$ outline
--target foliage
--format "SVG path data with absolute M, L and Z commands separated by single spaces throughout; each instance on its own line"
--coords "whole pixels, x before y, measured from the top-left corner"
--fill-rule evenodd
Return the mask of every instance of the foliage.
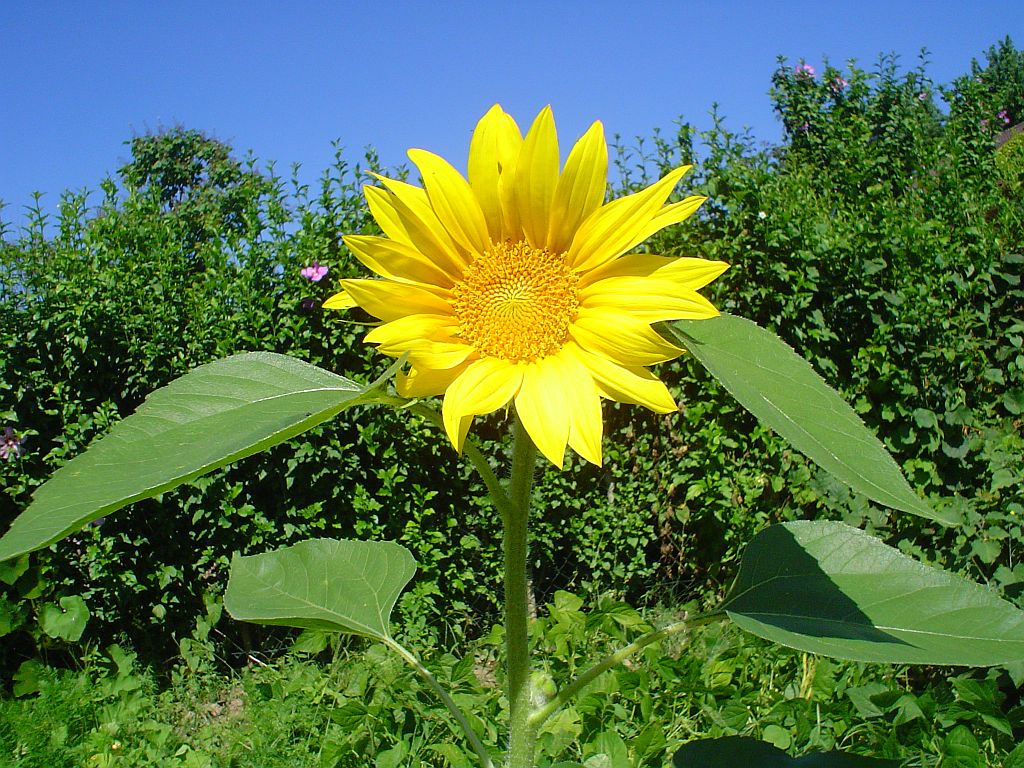
M 700 226 L 670 231 L 649 246 L 655 251 L 728 259 L 734 266 L 712 289 L 714 303 L 775 331 L 853 403 L 870 428 L 880 435 L 919 492 L 965 521 L 965 527 L 944 529 L 880 510 L 821 475 L 718 395 L 718 386 L 693 369 L 680 371 L 678 383 L 686 408 L 672 436 L 655 429 L 639 429 L 638 456 L 683 455 L 662 485 L 670 501 L 665 528 L 672 545 L 698 538 L 679 552 L 707 555 L 707 562 L 684 561 L 683 573 L 712 575 L 736 556 L 733 542 L 745 541 L 768 520 L 828 516 L 867 526 L 917 555 L 1008 587 L 1019 581 L 1011 540 L 1020 533 L 1020 497 L 1021 329 L 1024 225 L 1017 202 L 1007 197 L 996 180 L 992 135 L 967 108 L 970 83 L 947 90 L 951 113 L 947 119 L 930 103 L 936 93 L 923 68 L 901 75 L 894 60 L 884 57 L 875 71 L 826 69 L 819 79 L 780 64 L 772 94 L 790 138 L 784 146 L 766 151 L 755 150 L 752 139 L 717 126 L 703 135 L 707 156 L 700 164 L 699 189 L 711 197 Z M 658 135 L 653 150 L 621 156 L 630 167 L 666 168 L 692 152 L 694 130 L 685 125 L 671 141 Z M 725 540 L 726 552 L 704 549 L 703 541 Z
M 772 93 L 788 137 L 783 147 L 763 152 L 719 124 L 700 136 L 707 156 L 694 183 L 713 198 L 699 226 L 668 231 L 650 246 L 665 253 L 721 258 L 735 265 L 714 295 L 717 304 L 774 329 L 847 396 L 892 450 L 918 490 L 965 521 L 952 530 L 890 514 L 836 485 L 737 407 L 713 380 L 691 363 L 666 372 L 686 410 L 669 419 L 612 407 L 605 468 L 577 468 L 545 476 L 533 551 L 534 587 L 542 602 L 569 585 L 593 594 L 609 588 L 636 601 L 666 599 L 700 585 L 719 592 L 734 572 L 740 546 L 769 521 L 824 515 L 866 525 L 913 553 L 1013 590 L 1024 578 L 1014 556 L 1021 515 L 1022 302 L 1020 206 L 998 186 L 991 132 L 1000 98 L 1024 75 L 1006 46 L 987 67 L 943 90 L 928 81 L 925 64 L 903 75 L 893 59 L 883 59 L 875 71 L 827 69 L 820 79 L 780 66 Z M 0 464 L 11 519 L 42 479 L 137 406 L 147 392 L 200 363 L 243 349 L 282 351 L 368 381 L 381 369 L 357 341 L 361 328 L 324 320 L 315 308 L 329 288 L 300 279 L 298 269 L 314 261 L 330 265 L 330 278 L 359 271 L 337 241 L 342 232 L 372 231 L 344 161 L 325 174 L 318 194 L 231 159 L 225 147 L 195 132 L 176 131 L 133 146 L 133 161 L 122 171 L 123 196 L 107 181 L 98 210 L 90 213 L 84 195 L 66 195 L 55 234 L 38 215 L 19 239 L 0 243 L 0 340 L 9 353 L 0 363 L 0 410 L 26 440 L 26 455 Z M 16 633 L 2 651 L 7 670 L 59 641 L 33 627 L 49 607 L 78 594 L 93 612 L 86 639 L 107 641 L 123 630 L 137 637 L 147 658 L 160 658 L 169 638 L 185 635 L 207 589 L 221 590 L 227 557 L 324 535 L 396 539 L 411 549 L 423 569 L 414 588 L 399 604 L 410 632 L 477 633 L 489 623 L 496 593 L 497 527 L 485 509 L 462 502 L 473 486 L 450 452 L 439 454 L 415 420 L 380 410 L 341 421 L 86 530 L 15 576 L 0 610 Z M 637 154 L 639 169 L 623 172 L 623 186 L 693 153 L 694 129 L 684 125 L 672 144 L 657 135 L 653 157 Z M 950 103 L 948 118 L 934 104 L 939 92 Z M 396 442 L 399 420 L 413 431 Z M 457 536 L 466 547 L 438 546 Z
M 169 686 L 161 686 L 123 646 L 88 653 L 81 669 L 72 672 L 39 666 L 23 675 L 20 696 L 0 702 L 0 752 L 17 768 L 80 766 L 169 766 L 217 768 L 233 765 L 364 767 L 370 754 L 377 766 L 466 766 L 442 709 L 412 672 L 382 647 L 336 649 L 317 664 L 305 654 L 293 654 L 272 665 L 254 665 L 228 676 L 213 674 L 209 662 L 191 663 L 178 656 Z M 663 766 L 681 743 L 702 736 L 751 736 L 798 753 L 838 749 L 926 766 L 958 753 L 971 765 L 995 765 L 1014 748 L 1010 732 L 1021 724 L 1021 707 L 1006 706 L 997 675 L 961 675 L 921 693 L 907 671 L 831 661 L 743 639 L 735 630 L 716 626 L 696 631 L 682 655 L 677 644 L 606 673 L 544 729 L 539 764 Z M 606 595 L 587 611 L 580 597 L 560 591 L 532 628 L 532 643 L 551 659 L 545 674 L 559 681 L 648 627 L 648 619 Z M 476 714 L 481 733 L 493 732 L 505 706 L 497 693 L 502 674 L 495 661 L 500 629 L 480 640 L 463 662 L 443 653 L 429 663 L 435 674 L 453 686 L 462 704 Z M 196 647 L 212 655 L 214 646 L 196 638 Z

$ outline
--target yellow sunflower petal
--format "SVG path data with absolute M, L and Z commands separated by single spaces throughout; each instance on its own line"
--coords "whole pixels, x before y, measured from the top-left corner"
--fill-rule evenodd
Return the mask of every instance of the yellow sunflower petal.
M 727 270 L 730 266 L 725 262 L 689 257 L 682 257 L 671 260 L 672 262 L 658 269 L 652 276 L 672 280 L 695 290 L 703 287 L 713 281 Z
M 572 393 L 567 402 L 569 421 L 569 446 L 585 459 L 598 466 L 602 465 L 602 439 L 603 429 L 602 408 L 600 395 L 591 373 L 582 362 L 580 357 L 582 353 L 573 342 L 564 346 L 559 356 L 567 367 L 576 369 L 570 371 L 569 376 L 573 382 Z
M 444 288 L 450 288 L 454 281 L 451 275 L 413 247 L 385 237 L 348 235 L 343 237 L 343 242 L 362 264 L 375 273 L 381 276 L 397 282 L 433 285 Z
M 689 166 L 684 166 L 668 173 L 665 177 L 641 191 L 605 205 L 594 212 L 582 223 L 573 240 L 568 251 L 568 261 L 574 269 L 581 272 L 593 269 L 627 251 L 638 242 L 637 238 L 648 226 Z
M 423 189 L 395 180 L 377 177 L 384 184 L 386 196 L 378 201 L 378 207 L 390 207 L 389 218 L 397 218 L 406 234 L 408 243 L 450 274 L 459 274 L 466 264 L 465 257 L 431 207 L 429 199 Z M 384 225 L 378 220 L 383 230 Z
M 654 234 L 668 226 L 682 222 L 698 210 L 708 198 L 701 196 L 690 196 L 681 201 L 664 206 L 650 221 L 644 229 L 640 231 L 636 237 L 635 242 L 631 244 L 627 250 L 646 240 Z
M 562 360 L 560 356 L 554 355 L 525 365 L 521 386 L 515 400 L 516 411 L 523 425 L 540 452 L 559 468 L 563 466 L 565 449 L 568 442 L 570 427 L 568 402 L 571 398 L 570 390 L 577 384 L 577 379 L 570 375 L 573 369 Z
M 454 445 L 458 453 L 461 455 L 467 437 L 473 422 L 474 416 L 469 415 L 460 419 L 455 428 L 455 438 Z
M 624 312 L 605 308 L 584 308 L 569 329 L 570 335 L 584 349 L 607 358 L 623 366 L 644 366 L 673 359 L 684 351 L 663 338 L 646 323 Z
M 449 369 L 411 368 L 406 372 L 400 371 L 396 377 L 396 389 L 401 397 L 412 398 L 428 397 L 443 394 L 450 385 L 468 366 L 470 362 L 466 362 Z
M 515 203 L 520 215 L 523 232 L 528 243 L 535 248 L 547 248 L 549 224 L 552 214 L 552 204 L 559 178 L 559 150 L 554 120 L 550 107 L 546 106 L 538 114 L 524 140 L 516 166 L 515 189 Z
M 603 308 L 617 310 L 627 306 L 631 316 L 646 323 L 680 319 L 705 319 L 717 316 L 719 312 L 709 301 L 694 290 L 677 281 L 658 277 L 613 277 L 598 281 L 580 291 L 581 306 L 588 309 Z
M 632 366 L 621 366 L 601 356 L 592 354 L 580 348 L 567 346 L 565 351 L 578 355 L 581 362 L 592 374 L 595 386 L 603 396 L 614 401 L 638 405 L 659 413 L 667 413 L 677 410 L 677 404 L 665 385 L 653 374 L 645 368 Z
M 341 288 L 360 306 L 373 316 L 388 322 L 393 321 L 408 315 L 443 315 L 451 312 L 451 304 L 443 295 L 446 291 L 381 280 L 349 280 L 340 281 Z
M 670 257 L 641 253 L 625 255 L 581 276 L 580 285 L 581 292 L 600 280 L 615 277 L 655 277 L 673 280 L 685 287 L 697 290 L 711 282 L 730 267 L 726 262 L 689 257 Z
M 463 446 L 459 439 L 459 426 L 465 417 L 489 413 L 507 404 L 516 394 L 522 382 L 524 365 L 487 356 L 472 363 L 447 387 L 442 406 L 442 414 L 447 434 L 460 453 Z
M 474 352 L 472 347 L 457 340 L 458 327 L 452 317 L 440 315 L 410 315 L 384 324 L 371 330 L 364 339 L 368 343 L 378 344 L 380 351 L 394 358 L 409 353 L 409 361 L 412 367 L 445 369 L 454 367 L 467 360 Z
M 437 217 L 453 239 L 471 252 L 482 253 L 489 247 L 488 227 L 481 207 L 468 183 L 459 172 L 443 159 L 435 154 L 419 149 L 409 149 L 408 156 L 419 169 L 430 204 Z
M 478 122 L 471 139 L 468 161 L 468 181 L 485 217 L 491 240 L 497 242 L 505 239 L 506 233 L 503 227 L 503 209 L 500 189 L 508 179 L 514 178 L 515 165 L 523 140 L 516 122 L 498 105 L 494 105 Z
M 321 306 L 326 309 L 345 310 L 358 306 L 358 303 L 346 292 L 343 290 L 327 299 Z
M 555 253 L 562 253 L 567 250 L 574 234 L 583 220 L 601 206 L 605 195 L 607 179 L 608 153 L 601 122 L 595 122 L 574 146 L 568 158 L 555 190 L 549 227 L 548 248 Z
M 386 236 L 395 241 L 411 247 L 415 247 L 402 219 L 398 214 L 391 202 L 391 196 L 386 189 L 369 185 L 364 185 L 363 190 L 371 214 Z
M 369 343 L 388 345 L 395 345 L 415 342 L 420 339 L 439 340 L 446 340 L 454 337 L 457 330 L 457 321 L 449 315 L 416 315 L 385 323 L 369 331 L 364 340 Z

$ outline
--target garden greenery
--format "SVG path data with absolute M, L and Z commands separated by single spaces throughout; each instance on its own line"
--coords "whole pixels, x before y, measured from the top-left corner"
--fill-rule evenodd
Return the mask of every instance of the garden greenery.
M 933 515 L 953 525 L 890 511 L 810 463 L 729 396 L 728 374 L 701 364 L 699 328 L 687 329 L 695 357 L 659 370 L 685 408 L 678 414 L 657 417 L 626 406 L 606 409 L 606 456 L 603 469 L 571 461 L 563 474 L 549 468 L 537 482 L 529 553 L 537 602 L 553 602 L 561 589 L 667 604 L 692 597 L 709 607 L 735 577 L 745 545 L 770 522 L 831 519 L 857 525 L 920 559 L 989 583 L 1013 599 L 1024 576 L 1013 554 L 1020 535 L 1024 390 L 1021 197 L 993 144 L 1003 122 L 1020 123 L 1024 64 L 1008 40 L 989 51 L 987 61 L 947 87 L 930 83 L 925 64 L 905 74 L 888 58 L 874 70 L 796 67 L 780 61 L 772 93 L 787 136 L 782 146 L 765 150 L 720 123 L 700 135 L 687 125 L 617 154 L 622 192 L 633 191 L 701 150 L 696 190 L 712 198 L 699 220 L 658 234 L 645 246 L 655 253 L 721 258 L 734 266 L 708 293 L 718 307 L 774 330 L 836 387 L 881 438 Z M 360 274 L 338 236 L 375 230 L 358 196 L 359 172 L 341 158 L 314 191 L 232 158 L 226 146 L 192 130 L 177 129 L 132 140 L 132 159 L 93 210 L 84 195 L 66 195 L 54 223 L 38 211 L 18 238 L 6 228 L 0 260 L 0 334 L 8 353 L 0 362 L 0 411 L 12 450 L 0 466 L 12 521 L 49 474 L 138 407 L 152 389 L 166 385 L 196 366 L 245 349 L 284 353 L 364 382 L 376 381 L 383 370 L 358 340 L 363 328 L 327 319 L 318 308 L 336 277 Z M 451 451 L 439 450 L 431 427 L 403 413 L 376 407 L 319 425 L 288 443 L 90 523 L 57 546 L 4 564 L 0 618 L 7 678 L 38 653 L 84 638 L 106 643 L 124 632 L 147 658 L 158 659 L 175 640 L 185 641 L 205 598 L 222 592 L 231 553 L 255 554 L 311 538 L 393 540 L 410 550 L 419 572 L 397 607 L 404 634 L 449 642 L 479 635 L 493 623 L 500 589 L 501 535 L 479 485 Z M 504 449 L 497 418 L 485 424 L 483 462 L 497 462 Z M 249 651 L 275 638 L 219 624 Z M 319 281 L 300 273 L 312 265 L 329 269 Z

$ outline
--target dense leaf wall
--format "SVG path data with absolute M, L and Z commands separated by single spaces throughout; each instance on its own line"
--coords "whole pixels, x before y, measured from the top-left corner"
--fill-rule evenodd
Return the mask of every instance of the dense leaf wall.
M 775 330 L 839 389 L 883 438 L 919 492 L 960 514 L 965 525 L 947 530 L 875 507 L 844 489 L 759 425 L 690 359 L 660 367 L 683 406 L 678 414 L 659 416 L 608 403 L 605 467 L 570 460 L 566 472 L 549 469 L 539 487 L 532 562 L 539 600 L 559 589 L 618 592 L 636 603 L 692 596 L 727 585 L 740 547 L 769 521 L 825 516 L 865 525 L 917 555 L 995 582 L 1013 596 L 1024 579 L 1015 547 L 1021 536 L 1024 373 L 1024 192 L 997 171 L 994 140 L 1002 119 L 1020 121 L 1024 62 L 1007 40 L 963 78 L 943 87 L 929 81 L 926 64 L 907 72 L 885 58 L 871 71 L 852 67 L 813 73 L 780 61 L 771 93 L 787 136 L 780 146 L 764 147 L 716 122 L 701 134 L 688 125 L 617 151 L 619 187 L 634 188 L 696 154 L 700 168 L 683 188 L 712 198 L 698 218 L 659 234 L 646 247 L 662 253 L 722 259 L 734 265 L 709 291 L 717 305 Z M 155 389 L 196 365 L 240 350 L 273 349 L 366 381 L 386 367 L 360 340 L 364 326 L 318 308 L 338 277 L 362 272 L 339 241 L 343 233 L 375 231 L 360 197 L 361 170 L 339 158 L 314 190 L 232 157 L 228 147 L 192 130 L 176 129 L 131 141 L 132 161 L 96 196 L 66 195 L 58 219 L 35 216 L 24 231 L 3 230 L 0 251 L 0 419 L 24 440 L 22 456 L 0 462 L 0 525 L 26 506 L 33 488 Z M 366 409 L 157 499 L 134 505 L 33 557 L 29 570 L 0 573 L 10 583 L 0 601 L 0 628 L 9 627 L 0 662 L 8 670 L 53 641 L 37 628 L 36 615 L 61 596 L 82 595 L 93 614 L 86 640 L 127 634 L 142 651 L 158 656 L 191 630 L 205 593 L 222 591 L 231 552 L 252 554 L 317 535 L 397 539 L 414 552 L 421 571 L 399 607 L 407 628 L 457 638 L 487 628 L 499 588 L 499 527 L 465 466 L 429 428 L 405 414 Z M 316 261 L 331 268 L 322 282 L 307 281 L 298 270 Z M 268 642 L 227 626 L 227 646 Z M 501 436 L 501 415 L 483 422 L 481 437 Z

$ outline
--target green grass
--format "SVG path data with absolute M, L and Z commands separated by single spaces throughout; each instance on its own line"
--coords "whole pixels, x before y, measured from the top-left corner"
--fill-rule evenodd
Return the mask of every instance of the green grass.
M 22 768 L 60 768 L 75 766 L 329 767 L 366 766 L 470 766 L 467 749 L 450 724 L 447 713 L 407 668 L 380 646 L 370 645 L 313 658 L 296 654 L 237 670 L 216 669 L 193 652 L 175 661 L 169 672 L 140 669 L 131 654 L 116 646 L 91 654 L 82 669 L 71 671 L 30 665 L 19 676 L 17 693 L 0 701 L 0 765 Z M 730 627 L 709 626 L 694 634 L 688 647 L 663 647 L 603 676 L 547 724 L 541 739 L 540 765 L 665 766 L 679 744 L 697 738 L 742 734 L 769 741 L 794 754 L 835 749 L 900 760 L 904 766 L 1013 766 L 1013 729 L 1021 724 L 1020 708 L 1007 705 L 1002 689 L 1010 687 L 1005 672 L 945 678 L 939 669 L 915 678 L 896 668 L 830 661 L 767 645 Z M 576 598 L 563 592 L 534 625 L 534 641 L 545 671 L 560 683 L 603 650 L 622 645 L 646 624 L 625 605 L 605 599 L 585 614 Z M 459 660 L 448 654 L 435 654 L 428 664 L 476 719 L 480 736 L 498 753 L 502 730 L 501 670 L 494 657 L 502 639 L 498 629 Z

